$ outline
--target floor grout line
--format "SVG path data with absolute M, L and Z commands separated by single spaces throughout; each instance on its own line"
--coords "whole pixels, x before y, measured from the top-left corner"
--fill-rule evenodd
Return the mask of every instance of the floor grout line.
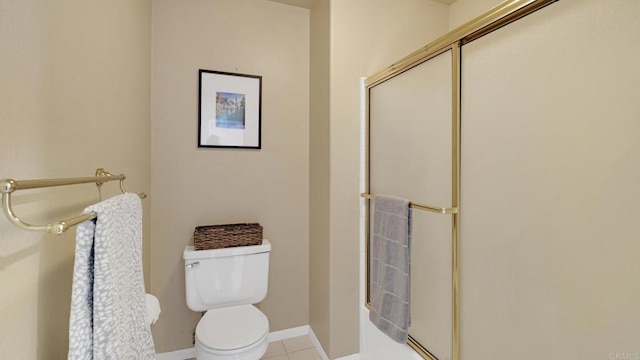
M 278 360 L 282 359 L 293 360 L 291 355 L 296 354 L 295 357 L 305 357 L 301 360 L 312 360 L 321 359 L 321 356 L 312 341 L 308 334 L 301 336 L 273 342 L 268 345 L 270 346 L 282 348 L 275 350 L 274 354 L 261 358 L 264 360 L 278 359 Z M 313 348 L 313 353 L 308 351 Z M 280 343 L 279 346 L 275 344 Z M 288 346 L 284 343 L 290 344 Z M 308 355 L 313 354 L 315 355 Z

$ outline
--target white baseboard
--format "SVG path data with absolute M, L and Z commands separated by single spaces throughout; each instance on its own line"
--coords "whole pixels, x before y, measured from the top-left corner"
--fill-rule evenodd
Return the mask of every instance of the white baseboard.
M 175 351 L 156 354 L 156 360 L 182 360 L 186 359 L 195 358 L 196 354 L 195 348 L 184 349 Z
M 268 335 L 269 342 L 274 342 L 296 337 L 308 335 L 322 359 L 323 360 L 329 360 L 318 339 L 309 325 L 306 325 L 298 327 L 271 332 Z M 196 353 L 195 348 L 190 348 L 169 352 L 161 353 L 156 355 L 156 360 L 182 360 L 191 358 L 195 358 Z
M 281 341 L 281 340 L 307 335 L 310 331 L 310 327 L 307 325 L 302 326 L 271 332 L 270 332 L 268 336 L 269 342 Z

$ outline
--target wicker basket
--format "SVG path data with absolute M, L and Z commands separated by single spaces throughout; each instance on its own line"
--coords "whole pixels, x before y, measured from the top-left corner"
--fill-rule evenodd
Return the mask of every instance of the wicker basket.
M 213 225 L 195 227 L 194 234 L 194 246 L 196 250 L 203 250 L 242 246 L 259 245 L 262 243 L 263 227 L 258 223 L 241 223 L 237 224 Z

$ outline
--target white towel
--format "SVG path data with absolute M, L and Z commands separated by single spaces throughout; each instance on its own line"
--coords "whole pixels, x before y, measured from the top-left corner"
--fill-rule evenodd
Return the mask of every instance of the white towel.
M 69 336 L 69 359 L 155 359 L 155 352 L 147 317 L 144 283 L 142 269 L 142 209 L 139 197 L 134 194 L 122 194 L 86 208 L 84 213 L 97 212 L 97 220 L 83 223 L 78 226 L 76 238 L 76 256 L 74 268 Z
M 373 229 L 373 236 L 371 250 L 370 277 L 370 296 L 371 304 L 369 318 L 376 327 L 395 341 L 401 343 L 406 343 L 410 324 L 410 253 L 411 231 L 411 209 L 409 200 L 381 195 L 375 197 Z

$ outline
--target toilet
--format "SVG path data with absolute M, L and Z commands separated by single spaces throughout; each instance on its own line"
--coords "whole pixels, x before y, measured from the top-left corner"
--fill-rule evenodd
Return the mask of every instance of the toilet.
M 264 239 L 261 245 L 236 247 L 196 251 L 193 246 L 187 246 L 182 254 L 185 264 L 185 279 L 186 301 L 189 308 L 197 312 L 207 311 L 197 325 L 195 335 L 196 360 L 259 360 L 264 354 L 268 346 L 269 325 L 267 317 L 253 305 L 263 300 L 267 294 L 268 282 L 269 258 L 272 244 Z

